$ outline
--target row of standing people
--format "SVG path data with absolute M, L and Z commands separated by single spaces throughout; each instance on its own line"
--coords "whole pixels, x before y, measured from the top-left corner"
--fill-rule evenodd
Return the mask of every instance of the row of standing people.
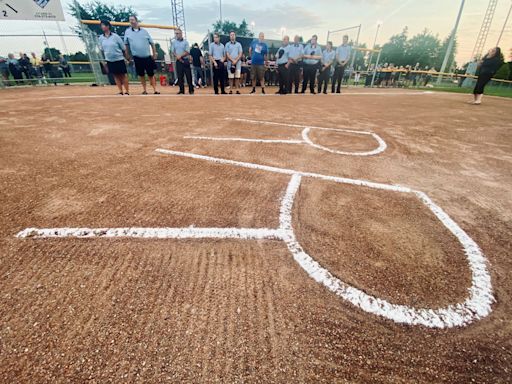
M 305 46 L 300 43 L 300 39 L 297 35 L 291 45 L 288 36 L 283 37 L 283 43 L 277 53 L 277 69 L 280 87 L 278 94 L 299 93 L 299 85 L 301 70 L 303 74 L 302 94 L 306 92 L 309 84 L 310 93 L 315 94 L 315 85 L 318 71 L 320 73 L 318 90 L 327 93 L 327 87 L 332 69 L 334 68 L 332 79 L 332 93 L 340 93 L 343 75 L 351 57 L 352 49 L 348 42 L 348 36 L 343 36 L 343 43 L 334 50 L 330 41 L 324 52 L 318 43 L 315 34 Z M 137 73 L 143 86 L 143 93 L 147 93 L 145 79 L 147 73 L 155 94 L 160 93 L 156 90 L 155 63 L 157 54 L 153 40 L 147 31 L 140 27 L 136 16 L 129 16 L 130 26 L 125 33 L 124 40 L 112 31 L 110 21 L 102 20 L 101 25 L 103 35 L 98 39 L 107 63 L 108 72 L 114 76 L 120 94 L 129 94 L 129 85 L 125 60 L 134 60 Z M 210 47 L 209 55 L 213 72 L 215 93 L 225 93 L 225 69 L 232 84 L 230 92 L 240 94 L 240 82 L 243 50 L 242 46 L 236 39 L 236 34 L 232 31 L 230 35 L 230 41 L 225 45 L 221 43 L 219 34 L 215 34 L 213 43 Z M 177 28 L 170 52 L 176 57 L 176 73 L 181 94 L 185 94 L 185 77 L 191 94 L 194 92 L 191 63 L 191 49 L 181 30 Z M 250 48 L 252 93 L 256 93 L 256 83 L 260 84 L 265 94 L 265 74 L 269 49 L 261 32 L 258 39 L 253 41 Z M 150 47 L 153 52 L 151 56 Z
M 40 58 L 32 51 L 30 58 L 26 53 L 20 52 L 19 58 L 16 58 L 14 54 L 9 53 L 7 58 L 0 57 L 0 72 L 3 81 L 9 83 L 11 75 L 15 84 L 19 84 L 24 80 L 38 79 L 45 81 L 47 77 L 52 77 L 52 70 L 54 69 L 53 62 L 49 56 L 44 53 Z M 66 58 L 61 54 L 58 59 L 58 67 L 60 71 L 58 77 L 71 77 L 71 68 Z
M 318 92 L 327 93 L 328 84 L 332 76 L 332 84 L 331 89 L 332 93 L 340 93 L 343 76 L 352 54 L 352 49 L 348 42 L 348 36 L 343 36 L 343 43 L 334 50 L 332 42 L 328 42 L 325 51 L 319 46 L 317 36 L 313 35 L 310 41 L 305 46 L 300 43 L 300 37 L 296 35 L 292 44 L 288 36 L 284 36 L 282 45 L 277 52 L 276 59 L 279 87 L 279 94 L 299 93 L 300 80 L 302 71 L 303 76 L 301 93 L 305 93 L 308 88 L 312 94 L 316 93 L 315 86 L 318 73 Z M 241 75 L 243 50 L 241 44 L 236 41 L 236 34 L 232 30 L 229 42 L 225 45 L 220 42 L 220 35 L 215 32 L 213 44 L 209 47 L 209 54 L 214 70 L 214 90 L 216 94 L 220 93 L 225 93 L 224 74 L 226 69 L 235 91 L 239 94 L 239 80 Z M 265 75 L 269 48 L 266 43 L 264 34 L 260 33 L 258 39 L 252 42 L 249 52 L 251 59 L 251 83 L 252 87 L 251 94 L 256 93 L 256 84 L 260 83 L 263 93 L 265 93 Z

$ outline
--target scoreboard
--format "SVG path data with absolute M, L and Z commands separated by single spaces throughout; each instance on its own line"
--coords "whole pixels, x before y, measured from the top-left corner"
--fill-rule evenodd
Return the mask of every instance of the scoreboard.
M 64 21 L 64 14 L 60 0 L 0 0 L 0 21 L 5 20 L 28 20 L 51 21 Z

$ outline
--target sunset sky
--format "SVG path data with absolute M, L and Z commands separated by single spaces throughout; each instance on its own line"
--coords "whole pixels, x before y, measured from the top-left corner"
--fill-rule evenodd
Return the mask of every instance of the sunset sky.
M 315 33 L 319 35 L 322 43 L 326 40 L 328 30 L 335 30 L 359 24 L 363 25 L 360 41 L 372 46 L 375 35 L 378 21 L 383 23 L 377 43 L 383 44 L 394 34 L 399 33 L 407 25 L 411 36 L 427 28 L 444 39 L 453 27 L 460 4 L 460 0 L 318 0 L 312 1 L 300 0 L 280 2 L 273 0 L 246 1 L 223 0 L 223 18 L 239 22 L 244 18 L 249 22 L 255 22 L 255 32 L 265 31 L 267 38 L 280 39 L 281 29 L 286 27 L 286 34 L 293 35 L 297 34 L 308 37 Z M 470 58 L 488 4 L 488 0 L 467 0 L 458 35 L 459 45 L 456 59 L 461 64 Z M 215 20 L 219 19 L 219 1 L 197 0 L 184 0 L 188 38 L 192 42 L 200 41 Z M 135 0 L 122 1 L 113 0 L 109 3 L 132 5 L 144 21 L 154 23 L 171 24 L 170 0 L 155 0 L 151 1 Z M 56 33 L 56 23 L 1 21 L 0 26 L 0 34 L 13 33 L 41 33 L 42 28 L 48 33 Z M 488 48 L 495 45 L 512 0 L 500 0 L 486 46 Z M 22 49 L 30 49 L 25 41 L 1 38 L 0 54 L 5 55 L 8 51 L 18 51 Z M 512 47 L 512 17 L 507 26 L 500 46 L 508 53 Z M 69 26 L 76 23 L 71 17 L 67 15 L 67 21 L 61 24 L 62 31 L 69 33 Z M 64 0 L 63 4 L 66 10 L 70 1 Z M 60 45 L 56 38 L 50 45 Z

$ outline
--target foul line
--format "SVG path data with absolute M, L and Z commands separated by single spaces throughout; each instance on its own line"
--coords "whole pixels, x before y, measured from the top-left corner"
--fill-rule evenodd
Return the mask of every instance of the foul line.
M 256 169 L 276 173 L 291 175 L 296 174 L 302 176 L 316 178 L 329 181 L 360 186 L 364 186 L 372 188 L 392 191 L 409 193 L 413 191 L 410 188 L 394 185 L 373 182 L 364 180 L 360 180 L 333 176 L 324 175 L 316 173 L 306 172 L 283 168 L 276 167 L 253 163 L 243 162 L 190 153 L 163 149 L 158 149 L 155 151 L 164 154 L 209 161 L 216 163 L 236 166 L 245 168 Z
M 211 94 L 182 95 L 172 94 L 148 95 L 140 95 L 132 94 L 128 96 L 106 95 L 82 95 L 56 96 L 44 97 L 44 100 L 55 100 L 78 99 L 98 99 L 107 98 L 113 100 L 117 99 L 122 100 L 126 100 L 130 98 L 187 98 L 191 97 L 195 98 L 200 97 L 216 97 L 226 99 L 236 97 L 248 97 L 252 98 L 257 97 L 312 97 L 316 98 L 333 97 L 360 96 L 394 96 L 409 95 L 414 96 L 438 94 L 440 92 L 422 91 L 412 91 L 410 92 L 347 92 L 339 94 L 318 95 L 304 94 L 277 95 L 273 94 L 259 94 L 253 95 L 249 94 L 233 95 L 228 96 Z M 14 98 L 10 99 L 2 98 L 0 102 L 19 102 L 19 99 Z M 23 101 L 41 101 L 41 98 L 27 98 Z

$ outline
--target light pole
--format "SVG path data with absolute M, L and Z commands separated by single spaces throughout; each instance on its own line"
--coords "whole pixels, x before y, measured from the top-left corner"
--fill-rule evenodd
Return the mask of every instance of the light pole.
M 219 0 L 219 6 L 220 16 L 220 20 L 221 26 L 223 21 L 222 10 L 222 0 Z
M 252 22 L 250 23 L 252 32 L 254 33 L 256 23 L 254 21 L 250 21 Z
M 497 42 L 496 46 L 498 47 L 500 43 L 505 30 L 510 16 L 512 11 L 512 1 L 507 15 L 502 29 Z
M 375 49 L 378 37 L 379 32 L 383 22 L 382 21 L 378 21 L 377 24 L 377 28 L 374 40 L 373 47 L 372 49 Z
M 284 38 L 285 32 L 286 34 L 286 29 L 285 27 L 281 27 L 281 38 Z
M 377 23 L 377 27 L 375 36 L 372 48 L 372 52 L 370 54 L 369 58 L 368 65 L 371 65 L 371 63 L 373 56 L 373 50 L 375 50 L 378 37 L 380 30 L 381 27 L 383 23 L 382 21 L 378 21 Z
M 443 78 L 443 74 L 446 70 L 448 63 L 449 58 L 453 49 L 454 44 L 458 28 L 464 7 L 465 3 L 465 0 L 462 0 L 458 15 L 456 20 L 455 25 L 451 34 L 450 40 L 447 49 L 443 62 L 442 66 L 440 70 L 440 74 L 438 75 L 437 84 L 441 84 Z

